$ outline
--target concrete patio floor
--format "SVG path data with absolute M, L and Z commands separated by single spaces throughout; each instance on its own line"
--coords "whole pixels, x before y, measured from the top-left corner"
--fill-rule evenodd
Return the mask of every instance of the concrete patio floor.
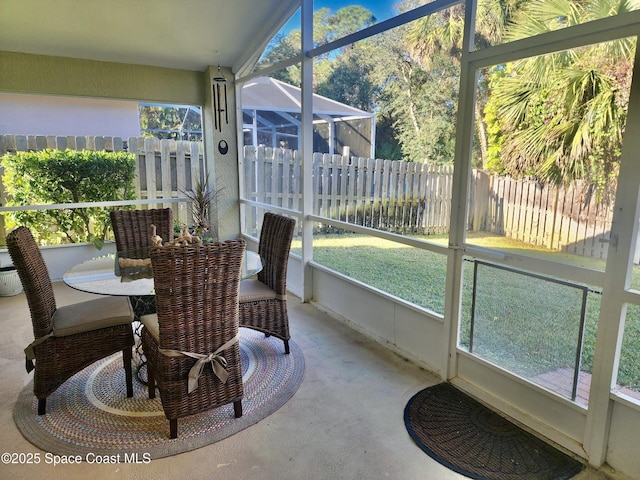
M 303 304 L 291 295 L 289 302 L 292 339 L 304 352 L 306 363 L 305 379 L 296 394 L 278 411 L 256 424 L 227 439 L 197 450 L 175 456 L 153 460 L 148 464 L 91 465 L 86 463 L 65 466 L 37 465 L 0 465 L 0 479 L 15 479 L 166 479 L 183 478 L 191 480 L 205 479 L 220 480 L 231 479 L 292 480 L 365 479 L 442 480 L 466 478 L 451 471 L 433 460 L 419 449 L 409 436 L 403 423 L 403 410 L 409 399 L 421 389 L 439 382 L 436 377 L 308 304 Z M 32 341 L 32 329 L 25 295 L 21 294 L 11 297 L 0 297 L 0 383 L 2 394 L 0 398 L 0 443 L 2 452 L 33 453 L 42 452 L 25 440 L 14 424 L 13 408 L 20 392 L 32 377 L 24 369 L 23 348 Z M 61 283 L 54 283 L 58 306 L 93 297 L 72 289 Z M 621 477 L 588 468 L 574 478 L 578 480 L 598 480 Z

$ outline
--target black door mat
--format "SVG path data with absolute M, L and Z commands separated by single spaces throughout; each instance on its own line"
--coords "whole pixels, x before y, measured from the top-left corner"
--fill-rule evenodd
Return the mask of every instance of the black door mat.
M 585 467 L 581 463 L 512 423 L 449 384 L 443 383 L 424 389 L 413 396 L 406 406 L 404 414 L 405 424 L 410 435 L 421 449 L 438 462 L 463 475 L 480 480 L 551 480 L 571 479 Z

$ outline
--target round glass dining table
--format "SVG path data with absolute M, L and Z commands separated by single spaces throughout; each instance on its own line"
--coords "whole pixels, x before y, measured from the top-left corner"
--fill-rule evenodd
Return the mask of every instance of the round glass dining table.
M 63 276 L 63 281 L 72 288 L 89 293 L 118 296 L 129 296 L 135 316 L 134 329 L 137 338 L 135 348 L 136 358 L 136 376 L 141 383 L 146 384 L 144 368 L 146 364 L 140 340 L 140 332 L 141 324 L 139 320 L 142 316 L 151 313 L 155 313 L 155 296 L 153 275 L 147 250 L 119 252 L 95 257 L 72 266 Z M 241 268 L 241 279 L 249 278 L 262 270 L 263 265 L 258 253 L 246 250 Z
M 98 256 L 75 265 L 68 269 L 63 277 L 63 281 L 72 288 L 89 293 L 119 296 L 145 296 L 154 295 L 154 284 L 152 271 L 147 258 L 138 252 L 119 252 L 117 253 Z M 241 278 L 245 279 L 258 273 L 262 268 L 262 263 L 258 253 L 246 250 L 242 265 Z

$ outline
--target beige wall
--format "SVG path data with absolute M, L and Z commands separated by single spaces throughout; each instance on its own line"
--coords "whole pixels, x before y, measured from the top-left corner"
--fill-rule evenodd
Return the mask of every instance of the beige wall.
M 145 101 L 194 105 L 203 105 L 205 98 L 205 77 L 203 72 L 181 70 L 108 62 L 103 62 L 0 51 L 0 92 L 31 93 L 51 95 L 64 95 Z

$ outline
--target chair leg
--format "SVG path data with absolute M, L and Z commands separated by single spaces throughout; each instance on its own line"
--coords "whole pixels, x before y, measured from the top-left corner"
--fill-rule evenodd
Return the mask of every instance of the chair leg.
M 176 419 L 171 419 L 169 420 L 170 424 L 170 439 L 176 439 L 178 435 L 178 420 Z
M 153 370 L 150 367 L 148 362 L 147 364 L 147 375 L 148 395 L 149 399 L 154 399 L 155 397 L 155 378 Z
M 242 417 L 243 413 L 242 408 L 242 404 L 241 400 L 239 400 L 234 402 L 234 410 L 235 418 L 239 418 Z
M 44 399 L 38 399 L 38 415 L 45 415 L 46 413 L 46 398 Z
M 126 385 L 127 393 L 127 397 L 133 397 L 132 371 L 132 352 L 131 347 L 123 349 L 123 360 L 125 372 Z
M 284 340 L 285 352 L 285 354 L 290 354 L 289 340 Z

